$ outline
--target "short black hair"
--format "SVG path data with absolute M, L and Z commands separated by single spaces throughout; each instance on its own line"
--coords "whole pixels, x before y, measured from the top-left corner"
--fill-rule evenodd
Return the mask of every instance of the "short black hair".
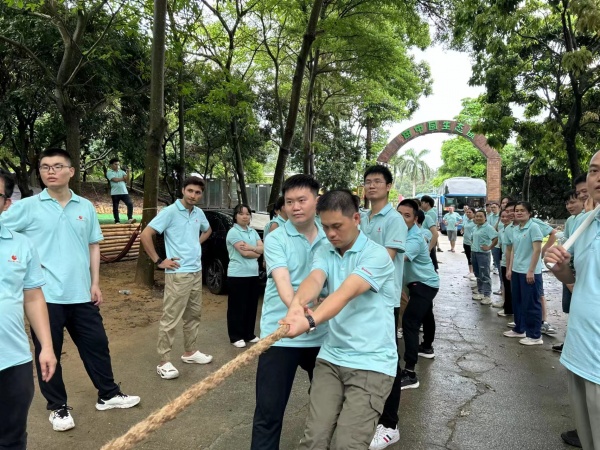
M 565 203 L 567 203 L 572 199 L 578 199 L 577 191 L 573 189 L 571 190 L 569 190 L 564 194 L 563 199 Z
M 524 201 L 518 201 L 517 204 L 518 207 L 519 205 L 524 207 L 531 216 L 534 212 L 533 208 L 530 202 Z
M 109 164 L 111 165 L 115 163 L 116 162 L 120 162 L 119 158 L 115 158 L 117 157 L 110 159 Z
M 71 160 L 71 156 L 66 150 L 59 148 L 48 148 L 40 153 L 39 159 L 40 163 L 42 159 L 47 157 L 51 157 L 60 156 L 64 158 L 68 161 L 69 165 L 73 162 Z
M 517 205 L 517 201 L 510 201 L 505 205 L 505 209 L 506 209 L 510 207 L 515 207 Z
M 407 206 L 411 207 L 414 211 L 414 214 L 417 215 L 419 210 L 419 207 L 415 200 L 411 199 L 404 199 L 399 203 L 398 207 L 403 206 Z
M 358 197 L 348 190 L 344 189 L 332 190 L 319 197 L 316 209 L 318 214 L 328 211 L 341 211 L 342 214 L 347 217 L 353 217 L 353 215 L 359 211 L 359 206 L 360 202 Z
M 282 195 L 285 196 L 285 193 L 289 190 L 301 188 L 306 188 L 310 189 L 312 193 L 317 197 L 319 193 L 320 186 L 319 182 L 311 175 L 303 174 L 297 174 L 292 176 L 291 176 L 285 180 L 282 186 Z
M 508 196 L 503 196 L 501 200 L 502 200 L 506 199 L 508 202 L 512 202 L 513 201 L 512 197 Z
M 196 185 L 201 187 L 202 191 L 204 191 L 205 186 L 205 182 L 201 178 L 193 176 L 191 176 L 184 179 L 182 188 L 184 189 L 189 185 Z
M 419 209 L 417 212 L 416 216 L 417 222 L 418 225 L 422 225 L 425 219 L 425 213 L 421 210 Z
M 274 206 L 274 210 L 281 210 L 283 207 L 285 203 L 285 200 L 283 196 L 279 196 L 276 200 Z
M 475 211 L 475 214 L 480 213 L 482 213 L 487 220 L 487 214 L 485 210 L 486 209 L 480 209 Z
M 374 165 L 367 168 L 364 174 L 363 180 L 366 180 L 367 175 L 375 174 L 379 174 L 383 175 L 387 185 L 393 183 L 393 177 L 391 171 L 386 167 L 382 165 Z
M 425 195 L 421 197 L 421 203 L 424 203 L 422 202 L 428 203 L 433 209 L 435 203 L 432 197 L 427 195 Z
M 241 213 L 242 212 L 244 208 L 246 208 L 252 217 L 252 211 L 250 207 L 246 204 L 240 203 L 234 207 L 233 214 L 233 219 L 234 223 L 237 223 L 237 215 Z
M 500 206 L 500 205 L 497 201 L 493 201 L 489 204 L 492 205 Z
M 575 186 L 582 183 L 587 183 L 587 175 L 588 174 L 584 173 L 576 177 L 573 181 L 573 185 Z
M 0 169 L 0 178 L 4 184 L 4 194 L 7 198 L 11 198 L 14 192 L 15 180 L 14 176 L 9 172 L 1 168 Z

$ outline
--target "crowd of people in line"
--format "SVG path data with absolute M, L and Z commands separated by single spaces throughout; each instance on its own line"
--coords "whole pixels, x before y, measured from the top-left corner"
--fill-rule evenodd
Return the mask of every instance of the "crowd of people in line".
M 238 349 L 257 342 L 285 324 L 288 335 L 259 356 L 256 375 L 256 401 L 250 446 L 252 450 L 279 450 L 284 415 L 298 367 L 308 373 L 310 405 L 300 449 L 383 449 L 400 440 L 399 414 L 401 391 L 420 387 L 416 367 L 419 358 L 434 358 L 435 320 L 433 305 L 440 286 L 437 256 L 439 245 L 438 219 L 433 198 L 403 199 L 395 209 L 388 199 L 393 180 L 388 168 L 376 164 L 364 172 L 365 195 L 370 209 L 360 208 L 360 199 L 348 190 L 332 190 L 320 195 L 320 183 L 310 175 L 293 175 L 284 182 L 281 197 L 275 206 L 276 216 L 265 228 L 263 238 L 250 226 L 251 212 L 249 205 L 237 205 L 226 241 L 229 254 L 227 327 L 230 343 Z M 60 365 L 64 328 L 69 332 L 98 394 L 96 409 L 130 408 L 140 403 L 140 397 L 123 393 L 114 380 L 107 339 L 99 309 L 103 299 L 99 284 L 100 243 L 102 236 L 93 204 L 69 190 L 69 179 L 75 175 L 68 152 L 53 148 L 41 154 L 39 170 L 46 189 L 40 194 L 9 205 L 15 179 L 0 171 L 0 278 L 3 287 L 0 302 L 0 410 L 13 413 L 0 423 L 0 448 L 25 449 L 27 415 L 33 396 L 33 367 L 23 315 L 30 323 L 40 390 L 46 401 L 53 430 L 66 431 L 75 426 Z M 600 450 L 600 357 L 597 351 L 600 333 L 600 212 L 591 210 L 600 200 L 600 152 L 593 156 L 588 172 L 564 198 L 570 215 L 562 240 L 576 232 L 581 234 L 569 252 L 555 244 L 556 230 L 535 218 L 531 204 L 506 198 L 478 210 L 465 205 L 463 217 L 450 208 L 442 218 L 450 241 L 450 252 L 456 252 L 457 228 L 462 225 L 464 250 L 475 301 L 501 309 L 497 315 L 513 319 L 504 335 L 528 346 L 543 344 L 541 335 L 557 332 L 547 321 L 542 279 L 542 259 L 563 284 L 563 310 L 570 315 L 566 343 L 554 347 L 568 371 L 570 396 L 578 428 L 566 437 L 579 439 L 585 450 Z M 213 231 L 198 204 L 203 194 L 204 180 L 193 175 L 183 182 L 182 198 L 162 210 L 141 233 L 141 242 L 148 256 L 165 274 L 163 310 L 158 329 L 156 374 L 167 381 L 180 375 L 171 357 L 176 326 L 183 321 L 184 352 L 179 359 L 185 364 L 208 364 L 214 357 L 200 351 L 198 339 L 202 300 L 201 245 Z M 254 332 L 260 294 L 259 261 L 263 256 L 267 277 L 260 319 L 260 337 Z M 158 233 L 164 234 L 166 259 L 159 257 L 152 238 Z M 492 272 L 502 277 L 498 300 L 492 300 Z M 404 338 L 404 353 L 400 359 L 399 338 Z

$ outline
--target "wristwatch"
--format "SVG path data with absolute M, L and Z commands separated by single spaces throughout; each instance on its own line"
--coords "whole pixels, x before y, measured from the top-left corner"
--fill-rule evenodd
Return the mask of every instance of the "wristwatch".
M 308 321 L 309 325 L 309 328 L 306 333 L 308 334 L 316 330 L 316 324 L 312 316 L 311 315 L 307 315 L 305 316 Z
M 158 266 L 164 261 L 163 259 L 159 257 L 155 263 L 156 266 Z

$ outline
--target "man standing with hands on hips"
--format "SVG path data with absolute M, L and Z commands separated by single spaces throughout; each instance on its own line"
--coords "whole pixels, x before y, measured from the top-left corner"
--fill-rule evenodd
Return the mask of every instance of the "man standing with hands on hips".
M 200 352 L 196 346 L 200 323 L 202 299 L 201 244 L 213 233 L 203 211 L 195 205 L 199 203 L 205 186 L 204 181 L 197 177 L 190 177 L 184 180 L 182 191 L 183 197 L 161 211 L 142 232 L 140 239 L 145 251 L 151 260 L 160 268 L 165 269 L 165 283 L 163 313 L 159 325 L 157 350 L 161 359 L 156 369 L 158 375 L 164 379 L 173 379 L 179 377 L 179 372 L 170 361 L 170 357 L 176 327 L 183 318 L 184 353 L 181 357 L 182 362 L 187 363 L 206 364 L 211 362 L 213 357 Z M 153 236 L 158 233 L 164 233 L 167 259 L 161 259 L 154 248 Z

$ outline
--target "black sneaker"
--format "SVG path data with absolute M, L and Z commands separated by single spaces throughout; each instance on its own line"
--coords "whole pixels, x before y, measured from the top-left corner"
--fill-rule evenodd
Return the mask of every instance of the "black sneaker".
M 436 356 L 435 355 L 433 347 L 427 348 L 425 348 L 421 343 L 418 348 L 418 355 L 419 357 L 423 357 L 428 359 L 432 359 Z
M 402 370 L 401 375 L 401 390 L 410 389 L 414 389 L 419 387 L 419 382 L 415 372 L 410 372 L 406 370 Z
M 562 353 L 563 349 L 563 347 L 564 343 L 560 343 L 562 344 L 557 344 L 552 346 L 552 350 L 559 353 Z
M 566 444 L 567 442 L 567 444 L 575 447 L 582 448 L 582 446 L 578 435 L 577 430 L 570 430 L 572 431 L 568 431 L 561 433 L 561 437 Z
M 442 252 L 444 251 L 440 248 L 437 248 L 437 252 Z

